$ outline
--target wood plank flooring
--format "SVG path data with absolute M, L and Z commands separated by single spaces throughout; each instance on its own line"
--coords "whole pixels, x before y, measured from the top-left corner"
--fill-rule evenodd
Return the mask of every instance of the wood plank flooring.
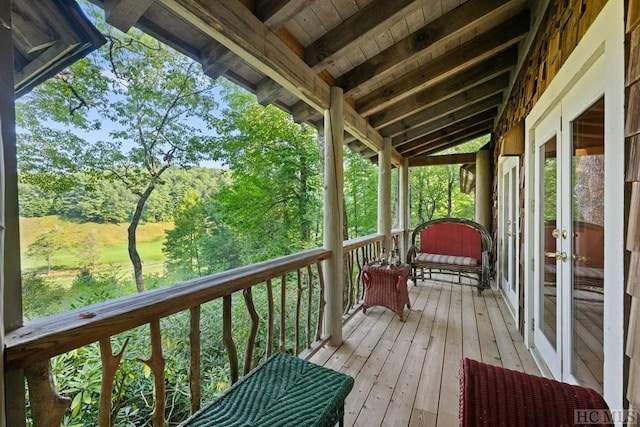
M 395 314 L 383 307 L 371 307 L 365 315 L 360 311 L 344 326 L 344 344 L 339 347 L 324 347 L 309 360 L 355 377 L 355 384 L 345 403 L 345 426 L 454 426 L 458 424 L 459 360 L 463 357 L 471 357 L 492 364 L 539 375 L 535 362 L 525 347 L 498 290 L 486 290 L 479 297 L 476 288 L 430 281 L 419 281 L 418 287 L 409 282 L 411 309 L 405 309 L 406 322 L 401 322 Z

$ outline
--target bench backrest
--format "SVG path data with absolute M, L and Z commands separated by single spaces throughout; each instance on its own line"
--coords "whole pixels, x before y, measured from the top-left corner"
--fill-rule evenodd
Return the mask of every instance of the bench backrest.
M 421 253 L 426 253 L 470 257 L 477 259 L 480 263 L 482 259 L 482 252 L 489 249 L 483 246 L 483 237 L 480 225 L 471 221 L 456 219 L 441 219 L 430 221 L 416 228 L 413 238 L 415 243 L 416 232 L 419 232 L 419 237 L 420 241 L 419 246 Z

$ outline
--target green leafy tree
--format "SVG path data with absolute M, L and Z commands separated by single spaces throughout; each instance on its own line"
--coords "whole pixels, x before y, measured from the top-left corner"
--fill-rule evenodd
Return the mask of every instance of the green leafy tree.
M 184 269 L 191 272 L 195 271 L 200 277 L 202 274 L 202 264 L 200 242 L 203 234 L 206 233 L 206 213 L 200 196 L 197 191 L 192 190 L 185 193 L 181 200 L 175 213 L 174 222 L 174 229 L 166 231 L 166 239 L 163 250 L 167 253 L 170 259 Z
M 27 249 L 27 254 L 36 258 L 40 258 L 45 260 L 47 264 L 47 274 L 51 274 L 52 263 L 53 257 L 55 253 L 67 246 L 63 236 L 62 228 L 58 227 L 55 227 L 40 234 L 32 244 Z
M 475 199 L 473 195 L 468 195 L 460 192 L 459 165 L 444 165 L 442 166 L 431 166 L 411 169 L 410 178 L 412 224 L 416 225 L 432 219 L 443 217 L 455 217 L 469 219 L 474 219 Z M 489 136 L 484 136 L 437 154 L 466 153 L 475 152 L 489 141 Z
M 82 267 L 86 269 L 90 266 L 94 271 L 96 268 L 96 264 L 100 256 L 100 243 L 98 237 L 98 233 L 96 229 L 91 229 L 80 242 L 78 248 L 79 258 L 83 264 Z
M 363 158 L 357 154 L 345 150 L 344 189 L 344 195 L 346 218 L 346 226 L 348 233 L 347 238 L 354 238 L 377 232 L 378 174 L 378 169 L 368 160 Z
M 204 132 L 213 119 L 212 114 L 216 106 L 213 95 L 216 83 L 203 74 L 198 64 L 137 30 L 124 34 L 103 23 L 101 12 L 87 6 L 89 12 L 108 41 L 103 47 L 38 87 L 17 105 L 17 116 L 23 132 L 18 136 L 19 150 L 19 167 L 25 181 L 49 190 L 62 191 L 76 187 L 78 174 L 83 173 L 95 181 L 121 181 L 135 197 L 128 229 L 128 250 L 138 291 L 145 291 L 141 259 L 136 246 L 136 231 L 147 202 L 158 186 L 162 185 L 165 172 L 172 167 L 189 167 L 208 157 L 214 139 Z M 105 141 L 91 132 L 99 130 L 105 121 L 111 128 Z M 56 128 L 49 127 L 49 122 L 57 122 Z
M 227 107 L 223 112 L 224 119 L 215 122 L 215 127 L 220 136 L 220 145 L 216 156 L 227 163 L 231 172 L 231 181 L 218 192 L 219 211 L 223 219 L 240 241 L 244 262 L 254 262 L 316 246 L 319 242 L 319 226 L 321 215 L 321 178 L 317 138 L 314 130 L 305 125 L 296 124 L 289 115 L 274 106 L 264 107 L 256 103 L 254 96 L 228 85 L 223 94 Z
M 206 275 L 240 266 L 239 245 L 232 231 L 227 228 L 221 221 L 214 195 L 205 199 L 200 196 L 198 192 L 191 190 L 185 193 L 175 213 L 174 229 L 166 231 L 166 239 L 163 249 L 169 259 L 168 269 L 181 273 L 187 278 Z

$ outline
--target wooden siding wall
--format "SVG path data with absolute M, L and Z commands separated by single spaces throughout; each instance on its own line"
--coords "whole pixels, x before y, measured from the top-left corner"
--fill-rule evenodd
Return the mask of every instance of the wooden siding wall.
M 629 208 L 627 235 L 627 249 L 631 252 L 627 283 L 627 291 L 631 296 L 631 306 L 629 318 L 626 353 L 629 358 L 629 373 L 627 391 L 627 397 L 631 406 L 637 410 L 640 409 L 640 0 L 630 0 L 627 12 L 627 32 L 629 40 L 628 63 L 626 78 L 627 92 L 627 111 L 625 131 L 627 154 L 626 180 L 631 186 L 631 198 Z
M 502 136 L 520 121 L 524 120 L 604 6 L 607 0 L 551 0 L 550 4 L 537 36 L 533 43 L 528 57 L 514 86 L 505 109 L 496 127 L 494 141 L 501 141 Z M 494 147 L 493 215 L 494 245 L 494 254 L 496 242 L 498 198 L 497 187 L 497 165 L 501 147 L 497 142 Z M 524 239 L 523 235 L 524 225 L 524 190 L 525 178 L 523 169 L 525 156 L 520 156 L 520 198 L 519 202 L 520 222 L 520 254 L 524 253 Z M 524 269 L 522 256 L 520 262 L 519 293 L 520 331 L 523 332 L 524 312 Z

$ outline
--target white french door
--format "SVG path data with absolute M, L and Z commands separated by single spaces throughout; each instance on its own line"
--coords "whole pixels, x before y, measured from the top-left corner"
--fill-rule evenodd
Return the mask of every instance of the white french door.
M 604 169 L 605 161 L 605 106 L 602 82 L 604 77 L 604 60 L 600 57 L 580 80 L 539 123 L 534 130 L 535 165 L 534 226 L 537 234 L 534 238 L 534 258 L 535 314 L 534 341 L 552 375 L 559 379 L 588 386 L 603 392 L 604 340 L 603 334 L 604 316 L 604 253 L 605 225 L 604 221 L 605 177 Z
M 498 282 L 513 317 L 518 325 L 519 322 L 519 287 L 518 283 L 519 271 L 518 261 L 519 257 L 519 209 L 519 157 L 506 157 L 501 160 L 499 170 L 499 196 L 500 204 L 498 228 Z
M 536 102 L 526 118 L 525 187 L 523 275 L 525 279 L 524 330 L 525 340 L 545 374 L 549 371 L 557 379 L 589 386 L 601 392 L 611 408 L 622 408 L 624 400 L 624 231 L 625 227 L 624 162 L 624 2 L 608 2 Z

